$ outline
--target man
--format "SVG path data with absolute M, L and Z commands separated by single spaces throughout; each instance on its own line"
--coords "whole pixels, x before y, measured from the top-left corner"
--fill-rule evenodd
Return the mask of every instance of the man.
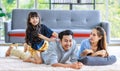
M 78 47 L 77 49 L 76 44 L 74 40 L 73 39 L 73 32 L 69 30 L 65 30 L 65 31 L 60 32 L 58 37 L 59 37 L 60 40 L 59 41 L 57 40 L 54 42 L 50 42 L 50 44 L 48 48 L 45 52 L 42 53 L 42 57 L 45 64 L 48 64 L 54 67 L 59 67 L 70 68 L 79 69 L 84 65 L 80 62 L 77 62 L 77 57 Z
M 57 40 L 53 42 L 50 42 L 49 46 L 47 50 L 41 53 L 42 58 L 45 64 L 49 64 L 53 66 L 54 67 L 60 67 L 69 68 L 80 69 L 83 65 L 82 63 L 78 62 L 77 63 L 77 59 L 78 47 L 77 49 L 76 44 L 74 40 L 73 39 L 73 32 L 69 30 L 66 30 L 59 33 L 59 38 L 60 40 L 59 41 Z M 11 45 L 8 49 L 6 53 L 6 56 L 12 56 L 10 55 L 18 57 L 24 61 L 27 57 L 28 58 L 29 55 L 22 51 L 17 49 L 15 49 L 13 48 L 17 45 Z M 30 61 L 31 63 L 31 60 Z

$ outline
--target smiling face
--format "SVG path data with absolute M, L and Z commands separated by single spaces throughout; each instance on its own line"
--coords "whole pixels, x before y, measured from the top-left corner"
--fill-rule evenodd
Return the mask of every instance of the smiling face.
M 67 51 L 71 48 L 72 44 L 72 35 L 64 35 L 62 39 L 61 41 L 60 39 L 60 42 L 64 50 Z
M 31 17 L 30 19 L 30 23 L 34 26 L 36 26 L 39 22 L 39 17 Z
M 38 13 L 36 12 L 30 12 L 28 16 L 27 25 L 30 25 L 35 26 L 39 24 L 40 24 L 40 17 Z
M 93 43 L 97 43 L 102 37 L 100 35 L 99 37 L 97 33 L 99 32 L 95 29 L 93 29 L 90 35 L 90 42 Z

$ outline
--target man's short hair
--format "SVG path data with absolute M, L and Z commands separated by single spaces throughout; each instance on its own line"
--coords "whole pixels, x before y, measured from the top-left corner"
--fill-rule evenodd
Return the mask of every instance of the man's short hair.
M 72 35 L 73 38 L 73 32 L 70 30 L 65 30 L 61 32 L 60 31 L 58 38 L 59 36 L 59 38 L 61 41 L 64 35 Z

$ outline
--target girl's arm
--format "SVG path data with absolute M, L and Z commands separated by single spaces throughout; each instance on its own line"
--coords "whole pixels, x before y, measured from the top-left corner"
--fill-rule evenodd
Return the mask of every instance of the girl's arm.
M 38 37 L 45 40 L 50 41 L 54 41 L 56 39 L 52 38 L 49 38 L 41 34 L 38 34 Z
M 52 37 L 58 38 L 58 33 L 54 32 L 52 33 Z

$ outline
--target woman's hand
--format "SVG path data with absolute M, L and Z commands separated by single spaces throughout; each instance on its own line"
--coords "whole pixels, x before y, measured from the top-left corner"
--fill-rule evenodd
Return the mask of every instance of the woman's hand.
M 86 56 L 91 55 L 95 52 L 91 49 L 86 49 L 82 52 L 81 56 Z
M 92 54 L 92 56 L 96 56 L 105 57 L 107 52 L 105 51 L 107 50 L 101 50 L 99 51 L 98 51 Z

